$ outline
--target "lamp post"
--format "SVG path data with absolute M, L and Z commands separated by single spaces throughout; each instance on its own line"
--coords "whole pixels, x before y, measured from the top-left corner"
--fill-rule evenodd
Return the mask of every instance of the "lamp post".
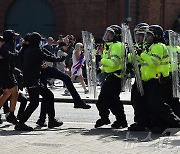
M 130 20 L 131 22 L 130 11 L 130 0 L 124 0 L 124 19 L 126 24 L 129 24 Z

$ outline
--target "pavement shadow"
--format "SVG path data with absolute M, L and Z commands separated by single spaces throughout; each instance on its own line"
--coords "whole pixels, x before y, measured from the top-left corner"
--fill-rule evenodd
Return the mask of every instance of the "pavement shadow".
M 31 132 L 23 131 L 10 130 L 6 130 L 0 129 L 0 136 L 10 136 L 21 135 L 25 136 L 24 135 L 30 136 L 28 135 L 33 135 L 37 136 L 38 135 L 43 135 L 40 133 Z
M 131 132 L 127 130 L 123 129 L 122 130 L 120 129 L 103 128 L 98 128 L 100 129 L 91 129 L 88 131 L 83 133 L 83 135 L 99 135 L 99 139 L 108 138 L 112 140 L 120 140 L 134 142 L 132 141 L 137 142 L 147 142 L 159 139 L 162 136 L 159 134 L 153 134 L 150 132 Z
M 174 139 L 169 142 L 170 145 L 179 147 L 180 145 L 180 140 L 174 140 Z
M 63 130 L 62 132 L 57 132 L 59 133 L 66 132 L 66 135 L 70 135 L 77 134 L 77 133 L 82 135 L 91 136 L 98 136 L 98 140 L 103 140 L 101 139 L 110 140 L 120 140 L 134 142 L 147 142 L 159 139 L 162 135 L 160 134 L 153 134 L 150 132 L 131 132 L 127 130 L 123 129 L 122 130 L 120 129 L 105 128 L 91 129 L 81 128 L 83 127 L 79 128 L 68 128 Z

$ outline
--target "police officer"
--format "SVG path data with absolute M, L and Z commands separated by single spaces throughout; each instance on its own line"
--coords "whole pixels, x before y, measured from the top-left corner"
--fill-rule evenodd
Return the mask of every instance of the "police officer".
M 180 107 L 179 98 L 175 97 L 173 97 L 173 93 L 172 80 L 173 77 L 170 75 L 172 75 L 172 71 L 176 71 L 174 70 L 177 69 L 177 66 L 174 66 L 174 64 L 171 64 L 170 71 L 170 73 L 169 82 L 167 83 L 168 85 L 167 84 L 168 88 L 167 86 L 168 91 L 166 97 L 167 95 L 167 102 L 168 104 L 172 109 L 177 116 L 180 117 Z M 164 33 L 165 43 L 169 52 L 170 55 L 173 55 L 173 51 L 174 52 L 180 53 L 180 49 L 179 51 L 178 46 L 172 47 L 174 46 L 170 46 L 169 41 L 169 33 L 175 33 L 174 31 L 170 30 L 166 30 Z
M 171 127 L 180 127 L 180 120 L 172 111 L 169 105 L 165 103 L 165 96 L 167 93 L 167 85 L 169 73 L 169 60 L 168 51 L 164 43 L 163 33 L 163 29 L 158 25 L 151 25 L 148 30 L 147 32 L 146 39 L 148 46 L 148 50 L 141 53 L 141 59 L 143 60 L 143 64 L 142 64 L 140 69 L 141 73 L 141 77 L 144 82 L 144 99 L 147 106 L 148 112 L 148 117 L 151 121 L 152 122 L 151 131 L 157 133 L 162 133 L 166 128 Z
M 103 52 L 103 56 L 101 62 L 102 65 L 98 71 L 107 73 L 107 75 L 100 92 L 96 106 L 99 112 L 100 119 L 96 121 L 95 128 L 100 127 L 104 125 L 110 124 L 109 116 L 110 112 L 110 111 L 115 115 L 116 119 L 116 121 L 112 124 L 112 128 L 123 128 L 127 127 L 127 123 L 126 118 L 124 111 L 124 108 L 119 96 L 121 91 L 121 80 L 122 74 L 121 76 L 121 71 L 123 67 L 122 63 L 123 53 L 123 44 L 120 42 L 121 38 L 121 28 L 116 25 L 112 25 L 108 27 L 107 28 L 103 37 L 103 39 L 105 42 L 105 47 Z
M 128 127 L 128 130 L 133 131 L 144 131 L 146 130 L 147 122 L 147 116 L 146 118 L 147 111 L 147 107 L 145 103 L 144 102 L 144 96 L 141 95 L 137 87 L 137 82 L 138 82 L 135 78 L 135 81 L 133 85 L 132 84 L 131 97 L 131 102 L 133 106 L 134 110 L 134 123 L 129 126 L 131 127 Z M 149 25 L 146 23 L 140 23 L 135 27 L 134 31 L 135 43 L 134 48 L 136 53 L 136 57 L 138 61 L 139 69 L 140 67 L 142 62 L 143 62 L 140 56 L 141 53 L 145 50 L 146 50 L 146 46 L 145 39 L 146 30 L 148 29 Z M 142 83 L 143 85 L 143 82 Z

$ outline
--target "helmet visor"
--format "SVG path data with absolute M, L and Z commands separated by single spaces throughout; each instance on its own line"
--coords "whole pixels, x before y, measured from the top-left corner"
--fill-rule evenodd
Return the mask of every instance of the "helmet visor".
M 146 34 L 146 32 L 144 31 L 136 31 L 135 34 L 135 41 L 136 43 L 140 43 L 144 42 Z
M 107 28 L 105 32 L 103 37 L 103 41 L 108 42 L 113 40 L 115 34 L 113 29 L 111 28 Z

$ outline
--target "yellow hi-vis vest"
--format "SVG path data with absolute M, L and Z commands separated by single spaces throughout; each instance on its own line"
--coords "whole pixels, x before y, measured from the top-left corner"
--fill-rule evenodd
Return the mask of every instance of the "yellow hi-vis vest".
M 110 73 L 114 73 L 117 77 L 121 77 L 121 74 L 119 73 L 115 73 L 118 71 L 122 70 L 123 66 L 122 62 L 124 61 L 122 61 L 123 55 L 123 44 L 120 42 L 115 43 L 111 42 L 109 42 L 105 44 L 105 47 L 103 52 L 103 56 L 100 62 L 103 65 L 100 68 L 102 72 Z M 107 48 L 108 46 L 108 50 Z
M 160 43 L 155 43 L 157 44 L 153 44 L 149 47 L 149 51 L 147 52 L 143 52 L 141 55 L 142 60 L 144 61 L 141 65 L 141 70 L 140 68 L 141 73 L 141 77 L 143 81 L 147 81 L 151 79 L 159 79 L 162 74 L 164 78 L 165 77 L 169 76 L 169 71 L 170 65 L 168 52 L 167 48 L 164 44 Z

